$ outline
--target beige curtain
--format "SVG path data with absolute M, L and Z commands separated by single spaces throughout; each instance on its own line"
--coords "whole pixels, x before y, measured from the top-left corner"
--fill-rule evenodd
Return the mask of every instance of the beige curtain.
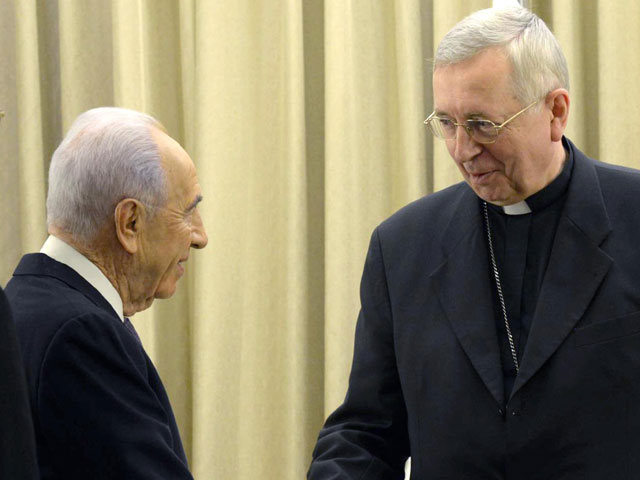
M 351 358 L 360 277 L 370 233 L 377 223 L 407 202 L 460 180 L 442 144 L 433 141 L 421 122 L 431 110 L 430 58 L 440 37 L 466 14 L 492 4 L 485 0 L 0 0 L 0 108 L 7 113 L 0 126 L 0 218 L 5 227 L 0 232 L 0 284 L 5 285 L 22 253 L 38 250 L 46 235 L 44 200 L 49 157 L 77 114 L 97 105 L 117 105 L 145 111 L 159 118 L 194 158 L 205 197 L 201 212 L 211 240 L 207 249 L 192 254 L 178 294 L 134 318 L 146 347 L 160 371 L 171 398 L 196 479 L 303 479 L 318 431 L 325 416 L 343 400 Z M 589 154 L 613 163 L 639 167 L 640 138 L 637 134 L 639 96 L 635 79 L 640 72 L 640 6 L 634 1 L 544 0 L 529 2 L 557 34 L 569 61 L 572 79 L 572 111 L 568 134 Z

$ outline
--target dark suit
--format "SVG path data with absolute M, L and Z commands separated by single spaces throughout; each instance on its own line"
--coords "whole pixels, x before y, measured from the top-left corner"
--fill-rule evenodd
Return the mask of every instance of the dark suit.
M 38 474 L 34 435 L 24 373 L 10 308 L 4 293 L 0 287 L 0 479 L 33 480 L 39 478 Z
M 7 295 L 12 305 L 25 366 L 35 428 L 42 479 L 128 479 L 191 479 L 176 423 L 163 384 L 135 334 L 128 330 L 106 300 L 75 271 L 43 254 L 31 254 L 23 257 L 6 289 Z
M 381 224 L 373 233 L 361 285 L 362 309 L 358 320 L 353 365 L 345 402 L 327 421 L 319 437 L 309 475 L 310 479 L 402 479 L 405 457 L 412 457 L 412 479 L 616 480 L 640 479 L 640 247 L 640 172 L 593 161 L 574 148 L 575 165 L 518 376 L 506 406 L 503 397 L 503 380 L 496 332 L 491 277 L 479 199 L 464 182 L 410 204 Z

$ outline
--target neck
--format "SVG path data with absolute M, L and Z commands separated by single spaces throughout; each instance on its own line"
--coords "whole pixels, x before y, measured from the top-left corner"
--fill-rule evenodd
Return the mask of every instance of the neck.
M 549 176 L 545 179 L 545 183 L 538 191 L 542 190 L 544 188 L 556 179 L 561 173 L 565 163 L 568 158 L 569 153 L 565 149 L 562 142 L 557 142 L 554 146 L 552 153 L 552 160 L 550 166 L 549 172 Z
M 102 231 L 90 242 L 79 240 L 66 231 L 55 227 L 50 227 L 48 233 L 60 239 L 72 247 L 84 256 L 90 261 L 100 270 L 113 286 L 118 293 L 123 303 L 123 312 L 125 316 L 129 317 L 142 310 L 148 307 L 141 304 L 143 302 L 135 302 L 131 290 L 131 283 L 126 272 L 129 270 L 124 266 L 127 262 L 126 258 L 121 258 L 124 252 L 114 253 L 119 251 L 110 239 L 111 236 L 106 232 Z

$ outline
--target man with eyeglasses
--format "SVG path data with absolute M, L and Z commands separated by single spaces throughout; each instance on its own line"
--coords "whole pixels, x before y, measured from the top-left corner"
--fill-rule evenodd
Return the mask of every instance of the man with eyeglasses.
M 327 420 L 315 448 L 308 479 L 403 479 L 405 460 L 411 456 L 411 479 L 506 479 L 529 480 L 640 479 L 640 253 L 635 245 L 640 231 L 640 210 L 632 207 L 640 195 L 640 172 L 601 163 L 585 156 L 563 135 L 569 114 L 569 85 L 566 61 L 554 36 L 537 16 L 520 7 L 479 11 L 458 23 L 442 40 L 435 55 L 433 79 L 434 111 L 425 122 L 436 137 L 443 140 L 465 181 L 412 203 L 381 224 L 373 233 L 361 285 L 362 308 L 358 320 L 353 364 L 345 401 Z

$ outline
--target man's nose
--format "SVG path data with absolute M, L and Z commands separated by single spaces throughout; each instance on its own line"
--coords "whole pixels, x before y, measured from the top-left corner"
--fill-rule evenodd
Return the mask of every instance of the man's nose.
M 473 139 L 465 128 L 465 127 L 461 125 L 457 127 L 457 134 L 454 140 L 453 138 L 454 146 L 452 153 L 451 151 L 453 157 L 456 162 L 462 163 L 470 160 L 480 153 L 483 148 L 481 144 Z
M 196 209 L 193 214 L 192 222 L 191 241 L 191 247 L 199 249 L 203 248 L 207 245 L 208 241 L 208 237 L 201 217 L 198 211 Z

